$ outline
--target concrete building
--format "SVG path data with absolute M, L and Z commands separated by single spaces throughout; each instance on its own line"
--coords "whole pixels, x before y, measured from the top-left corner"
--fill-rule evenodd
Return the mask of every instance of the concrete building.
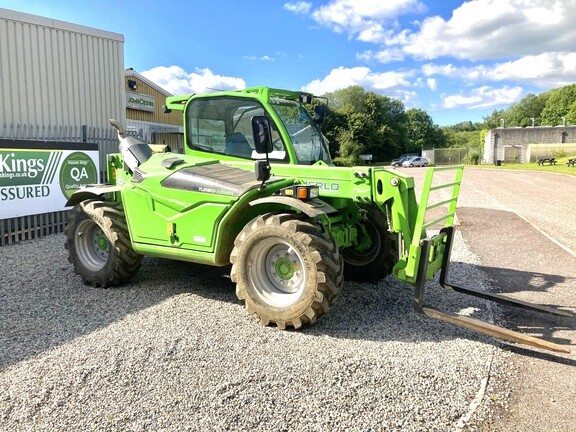
M 524 163 L 533 162 L 540 158 L 553 156 L 555 152 L 563 151 L 568 155 L 576 155 L 576 125 L 561 125 L 559 126 L 520 127 L 502 128 L 492 129 L 486 134 L 483 159 L 484 163 L 496 164 L 498 160 L 509 163 Z

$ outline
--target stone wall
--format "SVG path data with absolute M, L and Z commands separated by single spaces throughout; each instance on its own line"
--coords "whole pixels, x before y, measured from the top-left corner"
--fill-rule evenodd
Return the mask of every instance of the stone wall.
M 567 154 L 572 155 L 576 150 L 576 125 L 569 126 L 557 126 L 553 127 L 547 126 L 519 128 L 519 127 L 491 129 L 485 136 L 484 156 L 483 163 L 494 163 L 498 160 L 509 162 L 528 163 L 532 158 L 532 162 L 537 157 L 543 157 L 552 156 L 552 152 L 559 150 L 565 150 Z

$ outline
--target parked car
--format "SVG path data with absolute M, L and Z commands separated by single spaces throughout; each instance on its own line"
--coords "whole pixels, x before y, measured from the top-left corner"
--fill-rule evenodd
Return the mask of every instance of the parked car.
M 416 156 L 403 161 L 402 164 L 403 167 L 424 167 L 428 166 L 429 162 L 426 158 L 418 156 Z
M 408 159 L 409 158 L 403 157 L 398 157 L 400 158 L 393 159 L 391 162 L 391 166 L 397 167 L 401 166 L 404 161 Z
M 391 166 L 397 167 L 401 166 L 403 162 L 413 157 L 420 156 L 416 154 L 403 154 L 399 157 L 391 161 Z

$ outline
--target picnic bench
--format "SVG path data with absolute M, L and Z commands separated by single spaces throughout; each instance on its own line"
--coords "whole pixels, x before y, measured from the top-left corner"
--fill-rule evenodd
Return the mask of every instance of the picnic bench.
M 537 161 L 538 165 L 543 165 L 546 163 L 548 163 L 550 165 L 556 165 L 557 162 L 555 158 L 539 158 Z
M 570 158 L 572 159 L 568 159 L 567 164 L 569 166 L 576 166 L 576 158 Z

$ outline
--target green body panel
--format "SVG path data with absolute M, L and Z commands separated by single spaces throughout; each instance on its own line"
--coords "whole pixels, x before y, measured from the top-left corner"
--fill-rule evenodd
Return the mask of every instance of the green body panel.
M 235 196 L 206 192 L 183 190 L 167 187 L 162 184 L 165 179 L 179 170 L 192 167 L 217 167 L 222 165 L 216 160 L 210 160 L 187 155 L 175 155 L 186 162 L 178 164 L 177 170 L 171 170 L 161 165 L 163 160 L 175 157 L 174 153 L 155 154 L 137 169 L 145 174 L 143 181 L 134 182 L 129 174 L 121 169 L 116 169 L 114 178 L 124 186 L 121 192 L 121 198 L 125 211 L 130 234 L 135 251 L 142 254 L 222 266 L 229 263 L 229 255 L 234 239 L 245 224 L 259 213 L 248 204 L 252 201 L 271 194 L 278 189 L 294 184 L 294 180 L 278 180 L 260 191 L 257 182 L 241 196 Z M 252 170 L 247 170 L 248 174 L 252 175 Z
M 416 196 L 414 179 L 398 171 L 377 166 L 339 167 L 321 161 L 308 165 L 299 164 L 292 138 L 298 136 L 282 120 L 276 109 L 272 106 L 273 101 L 286 100 L 293 105 L 300 99 L 313 99 L 311 94 L 260 87 L 241 91 L 220 92 L 204 95 L 186 95 L 167 98 L 167 108 L 183 111 L 185 135 L 185 155 L 155 154 L 138 168 L 145 176 L 132 175 L 126 171 L 120 155 L 109 155 L 109 183 L 123 186 L 120 194 L 116 193 L 115 199 L 122 200 L 134 249 L 142 254 L 222 266 L 228 264 L 234 240 L 243 227 L 256 216 L 272 211 L 302 211 L 303 207 L 287 205 L 290 200 L 275 200 L 271 197 L 280 189 L 295 184 L 306 184 L 318 186 L 320 199 L 328 204 L 331 210 L 315 218 L 327 228 L 340 248 L 352 247 L 360 251 L 368 246 L 370 239 L 361 235 L 365 207 L 378 206 L 387 218 L 390 231 L 398 235 L 399 258 L 392 272 L 397 278 L 412 284 L 416 282 L 421 252 L 421 240 L 428 237 L 426 230 L 441 222 L 446 226 L 452 226 L 463 167 L 450 167 L 455 173 L 455 179 L 444 185 L 433 185 L 434 173 L 445 168 L 428 168 L 420 200 Z M 283 141 L 286 153 L 284 162 L 271 162 L 272 179 L 261 189 L 259 182 L 236 195 L 166 187 L 163 181 L 173 173 L 197 167 L 215 172 L 222 167 L 228 167 L 240 173 L 254 173 L 254 162 L 251 158 L 227 155 L 216 149 L 221 144 L 213 145 L 213 152 L 199 150 L 188 145 L 186 112 L 188 106 L 201 100 L 212 103 L 219 97 L 229 100 L 257 101 Z M 431 236 L 432 244 L 425 277 L 430 280 L 441 267 L 445 249 L 445 235 Z M 448 207 L 441 217 L 429 222 L 426 217 L 428 211 L 439 207 Z M 430 197 L 435 190 L 449 190 L 448 198 L 430 203 Z M 177 166 L 168 168 L 162 164 L 164 160 L 175 157 L 183 160 Z M 240 121 L 241 114 L 228 120 L 235 127 Z M 209 116 L 210 122 L 219 120 Z M 268 197 L 254 205 L 254 201 Z

